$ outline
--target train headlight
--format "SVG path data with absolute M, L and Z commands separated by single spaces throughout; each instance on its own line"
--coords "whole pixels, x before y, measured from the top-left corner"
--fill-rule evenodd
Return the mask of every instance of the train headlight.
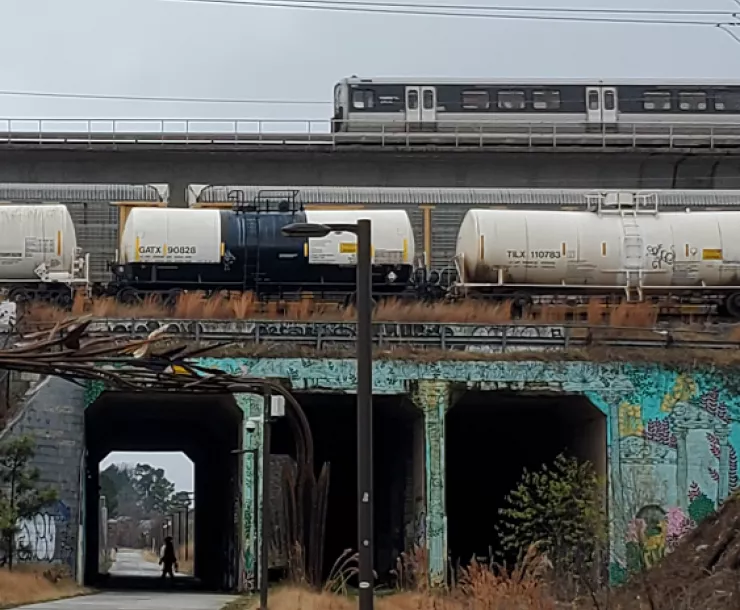
M 386 275 L 388 282 L 392 283 L 395 282 L 398 277 L 393 271 L 391 271 Z

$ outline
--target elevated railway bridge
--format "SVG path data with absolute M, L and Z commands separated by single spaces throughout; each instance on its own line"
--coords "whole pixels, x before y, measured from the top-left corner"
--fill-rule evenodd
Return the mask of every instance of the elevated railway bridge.
M 170 184 L 173 205 L 184 206 L 188 184 L 256 184 L 364 187 L 490 188 L 531 188 L 728 189 L 740 187 L 740 135 L 719 124 L 620 125 L 620 130 L 572 133 L 555 124 L 544 123 L 440 133 L 412 132 L 332 133 L 328 121 L 172 120 L 0 120 L 0 182 Z

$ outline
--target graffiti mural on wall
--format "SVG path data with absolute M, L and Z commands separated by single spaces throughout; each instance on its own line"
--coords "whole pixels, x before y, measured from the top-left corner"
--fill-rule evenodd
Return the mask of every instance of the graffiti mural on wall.
M 636 368 L 630 372 L 636 392 L 618 403 L 611 441 L 612 513 L 620 517 L 613 522 L 612 540 L 613 550 L 610 572 L 614 581 L 621 582 L 631 573 L 654 564 L 675 547 L 684 535 L 717 510 L 722 501 L 738 487 L 737 448 L 740 444 L 740 430 L 733 430 L 731 412 L 736 410 L 738 396 L 717 373 L 673 373 L 666 371 L 646 377 L 643 370 Z
M 65 563 L 72 566 L 74 559 L 73 544 L 74 538 L 70 526 L 70 510 L 64 502 L 59 501 L 40 511 L 31 517 L 20 520 L 17 525 L 18 529 L 15 538 L 16 560 L 21 562 L 40 563 Z
M 446 562 L 446 533 L 444 461 L 445 426 L 444 417 L 458 387 L 487 391 L 545 391 L 584 394 L 607 418 L 607 437 L 611 535 L 610 577 L 618 583 L 639 565 L 652 564 L 674 548 L 684 535 L 714 511 L 739 484 L 738 455 L 740 448 L 740 385 L 732 372 L 709 368 L 680 371 L 657 365 L 644 364 L 537 361 L 446 361 L 424 362 L 381 360 L 374 362 L 374 392 L 381 394 L 407 394 L 425 416 L 426 488 L 423 504 L 416 513 L 421 519 L 407 523 L 409 534 L 424 543 L 430 556 L 430 571 L 440 580 L 444 578 Z M 201 364 L 239 374 L 287 380 L 294 391 L 346 392 L 357 388 L 356 368 L 354 360 L 297 358 L 225 359 L 201 359 Z M 258 515 L 253 515 L 253 486 L 256 474 L 249 459 L 244 461 L 244 569 L 248 584 L 256 582 L 256 534 L 259 529 Z M 259 417 L 260 400 L 244 396 L 236 399 L 247 417 Z M 245 450 L 261 446 L 260 426 L 245 435 Z M 101 390 L 92 384 L 87 395 L 91 403 Z

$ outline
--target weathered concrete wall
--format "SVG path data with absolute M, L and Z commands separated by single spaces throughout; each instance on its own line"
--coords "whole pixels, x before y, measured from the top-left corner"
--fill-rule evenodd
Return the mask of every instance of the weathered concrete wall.
M 33 437 L 36 442 L 36 454 L 32 464 L 40 469 L 41 477 L 40 484 L 56 489 L 59 500 L 42 510 L 31 519 L 23 520 L 17 540 L 20 561 L 66 564 L 75 574 L 78 557 L 78 529 L 80 521 L 80 480 L 84 446 L 84 390 L 78 386 L 58 378 L 48 377 L 42 380 L 26 394 L 24 407 L 0 434 L 0 442 L 26 435 Z
M 667 189 L 736 188 L 740 187 L 740 158 L 728 156 L 700 154 L 580 153 L 451 151 L 427 153 L 417 152 L 366 151 L 280 152 L 134 151 L 118 152 L 95 151 L 14 150 L 0 152 L 0 182 L 166 183 L 170 185 L 172 205 L 184 205 L 187 184 L 245 184 L 410 187 L 491 187 L 529 188 L 540 187 Z

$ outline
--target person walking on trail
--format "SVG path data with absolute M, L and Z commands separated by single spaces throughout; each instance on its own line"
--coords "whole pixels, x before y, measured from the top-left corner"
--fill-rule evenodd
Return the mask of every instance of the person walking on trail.
M 174 578 L 173 566 L 175 571 L 177 571 L 178 565 L 173 544 L 173 540 L 172 537 L 166 537 L 163 545 L 160 550 L 160 555 L 159 564 L 163 566 L 162 573 L 162 579 L 164 579 L 168 573 L 173 580 Z

